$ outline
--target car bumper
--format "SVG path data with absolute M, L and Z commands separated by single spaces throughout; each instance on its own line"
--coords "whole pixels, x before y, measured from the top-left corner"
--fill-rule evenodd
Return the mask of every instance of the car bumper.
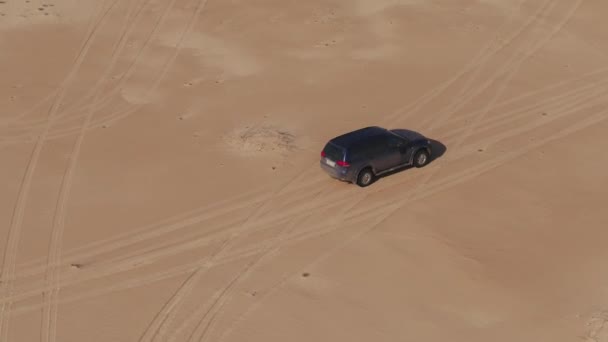
M 323 171 L 324 171 L 333 178 L 343 181 L 351 182 L 352 180 L 350 178 L 349 169 L 340 166 L 332 167 L 328 165 L 322 160 L 320 162 L 320 166 Z

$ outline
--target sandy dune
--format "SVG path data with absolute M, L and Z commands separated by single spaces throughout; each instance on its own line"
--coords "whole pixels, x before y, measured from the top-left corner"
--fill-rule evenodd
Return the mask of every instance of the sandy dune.
M 608 342 L 608 171 L 608 31 L 605 24 L 608 2 L 597 0 L 356 0 L 352 1 L 84 0 L 0 0 L 0 250 L 0 341 L 22 342 L 139 341 L 484 341 Z M 395 173 L 364 189 L 332 180 L 319 169 L 318 154 L 328 138 L 369 125 L 415 130 L 435 140 L 438 154 L 428 167 Z

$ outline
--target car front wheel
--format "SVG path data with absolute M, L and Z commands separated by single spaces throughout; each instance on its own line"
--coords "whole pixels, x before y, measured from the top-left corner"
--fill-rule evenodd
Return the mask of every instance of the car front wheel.
M 428 152 L 426 150 L 422 149 L 417 151 L 414 157 L 414 166 L 418 168 L 425 166 L 428 162 L 430 157 Z

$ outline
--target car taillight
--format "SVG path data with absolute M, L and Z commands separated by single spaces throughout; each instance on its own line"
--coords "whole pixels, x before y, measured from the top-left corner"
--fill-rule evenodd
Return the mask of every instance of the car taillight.
M 326 153 L 323 151 L 321 151 L 321 157 L 326 157 Z
M 342 167 L 348 167 L 351 165 L 347 162 L 343 161 L 339 160 L 341 161 L 337 161 L 336 164 Z

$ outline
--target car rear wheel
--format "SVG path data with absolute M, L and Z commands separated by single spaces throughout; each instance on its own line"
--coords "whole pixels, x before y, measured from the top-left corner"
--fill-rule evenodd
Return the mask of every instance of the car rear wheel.
M 365 168 L 359 172 L 357 179 L 357 185 L 361 187 L 365 187 L 369 185 L 373 182 L 374 178 L 374 175 L 371 169 L 372 168 Z
M 429 154 L 426 150 L 422 149 L 417 151 L 414 157 L 414 166 L 418 168 L 425 166 L 428 163 L 429 159 Z

